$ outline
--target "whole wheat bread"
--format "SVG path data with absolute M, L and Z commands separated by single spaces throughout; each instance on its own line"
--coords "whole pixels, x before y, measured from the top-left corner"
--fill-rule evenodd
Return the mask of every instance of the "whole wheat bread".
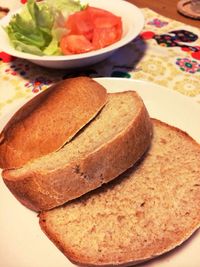
M 176 247 L 189 237 L 200 225 L 200 146 L 185 133 L 175 128 L 158 121 L 154 119 L 154 135 L 151 147 L 141 162 L 110 183 L 63 206 L 40 214 L 40 224 L 42 229 L 55 244 L 72 262 L 87 266 L 124 265 L 131 265 L 155 257 Z
M 105 104 L 107 99 L 107 93 L 104 87 L 88 77 L 78 77 L 64 80 L 52 86 L 32 99 L 17 112 L 11 119 L 5 127 L 0 135 L 0 168 L 7 168 L 20 167 L 28 161 L 32 159 L 49 153 L 58 149 L 71 139 L 76 133 L 96 115 Z
M 46 210 L 60 205 L 70 200 L 78 197 L 92 190 L 113 179 L 130 167 L 142 156 L 149 146 L 152 138 L 152 124 L 143 102 L 136 92 L 132 91 L 128 92 L 109 94 L 107 103 L 101 111 L 90 124 L 85 127 L 77 136 L 58 151 L 39 158 L 29 162 L 19 169 L 4 170 L 2 174 L 5 183 L 19 201 L 28 207 L 34 210 Z

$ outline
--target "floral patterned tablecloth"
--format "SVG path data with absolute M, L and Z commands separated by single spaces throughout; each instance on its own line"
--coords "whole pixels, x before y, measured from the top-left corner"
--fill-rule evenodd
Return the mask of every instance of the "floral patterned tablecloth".
M 33 64 L 25 60 L 10 57 L 0 51 L 0 116 L 6 114 L 11 106 L 24 99 L 27 99 L 45 89 L 50 85 L 62 79 L 69 77 L 74 77 L 80 75 L 86 75 L 92 77 L 120 77 L 150 81 L 179 92 L 192 98 L 196 101 L 200 103 L 200 30 L 194 27 L 189 26 L 162 16 L 146 8 L 142 10 L 146 19 L 145 26 L 142 33 L 133 41 L 119 50 L 109 58 L 104 61 L 92 66 L 78 70 L 58 70 L 46 69 Z

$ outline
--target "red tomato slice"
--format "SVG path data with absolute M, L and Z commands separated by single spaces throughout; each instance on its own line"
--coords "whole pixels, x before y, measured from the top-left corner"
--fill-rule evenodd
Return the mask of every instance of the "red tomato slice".
M 90 40 L 92 39 L 93 30 L 94 26 L 92 21 L 85 10 L 82 11 L 78 12 L 77 12 L 69 16 L 67 21 L 66 22 L 66 26 L 70 31 L 70 33 L 75 34 L 79 34 L 83 35 Z
M 75 54 L 88 52 L 92 50 L 94 50 L 94 48 L 91 42 L 83 35 L 78 35 L 70 34 L 66 36 L 65 36 L 62 38 L 60 43 L 61 51 L 66 55 L 71 54 Z
M 94 19 L 94 27 L 97 28 L 107 28 L 112 27 L 118 25 L 122 24 L 121 23 L 121 19 L 119 17 L 115 16 L 105 16 L 103 17 L 98 17 Z
M 107 46 L 116 42 L 117 38 L 117 33 L 115 27 L 109 27 L 111 28 L 106 27 L 108 28 L 95 28 L 93 34 L 93 38 L 92 43 L 95 49 L 99 49 Z
M 107 46 L 121 39 L 122 33 L 122 23 L 120 18 L 116 16 L 110 16 L 108 17 L 102 17 L 96 18 L 94 22 L 95 28 L 93 34 L 93 44 L 98 47 L 97 43 L 101 43 L 100 47 L 103 48 L 101 47 Z M 98 39 L 99 37 L 99 41 Z
M 90 19 L 93 20 L 97 17 L 113 16 L 116 16 L 110 12 L 109 11 L 94 7 L 88 6 L 85 10 L 87 13 L 89 17 L 90 15 Z
M 63 36 L 60 41 L 60 45 L 61 51 L 64 55 L 69 55 L 73 53 L 69 51 L 67 41 L 67 36 Z
M 66 22 L 66 26 L 69 30 L 69 35 L 65 36 L 62 40 L 60 45 L 62 50 L 64 54 L 75 53 L 82 53 L 97 49 L 102 48 L 111 44 L 117 41 L 121 38 L 122 34 L 122 23 L 121 18 L 117 16 L 106 10 L 94 7 L 88 6 L 87 8 L 81 11 L 75 13 L 69 16 Z
M 123 34 L 122 27 L 123 29 L 122 24 L 121 18 L 118 22 L 118 23 L 115 27 L 117 36 L 117 40 L 116 41 L 120 40 L 122 37 L 122 32 Z

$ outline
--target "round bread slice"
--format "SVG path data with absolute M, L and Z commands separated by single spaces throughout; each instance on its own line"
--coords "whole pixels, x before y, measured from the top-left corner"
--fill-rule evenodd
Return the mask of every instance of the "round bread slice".
M 145 106 L 142 100 L 135 91 L 128 92 L 108 94 L 108 100 L 105 106 L 92 122 L 88 125 L 76 136 L 60 150 L 34 160 L 29 162 L 21 168 L 8 170 L 3 171 L 2 175 L 5 183 L 17 198 L 26 206 L 34 210 L 46 210 L 60 205 L 70 200 L 78 197 L 92 190 L 113 179 L 130 167 L 142 156 L 149 146 L 152 138 L 152 124 Z
M 104 87 L 90 78 L 86 77 L 78 77 L 64 80 L 50 87 L 35 97 L 23 106 L 11 119 L 5 127 L 0 135 L 0 168 L 10 168 L 19 167 L 29 161 L 57 150 L 67 142 L 71 140 L 73 136 L 95 116 L 105 104 L 107 100 L 107 93 Z
M 55 244 L 72 262 L 86 266 L 112 266 L 119 265 L 127 266 L 142 262 L 162 254 L 174 248 L 190 237 L 193 232 L 200 226 L 200 146 L 185 133 L 154 119 L 154 135 L 151 147 L 142 160 L 138 164 L 110 183 L 73 201 L 58 208 L 40 214 L 40 224 L 42 229 Z

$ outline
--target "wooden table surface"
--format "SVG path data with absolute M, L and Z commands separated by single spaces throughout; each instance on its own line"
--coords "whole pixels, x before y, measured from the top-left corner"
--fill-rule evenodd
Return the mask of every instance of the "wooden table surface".
M 189 18 L 186 17 L 180 14 L 179 13 L 177 10 L 177 3 L 180 1 L 176 0 L 157 0 L 159 1 L 153 0 L 127 0 L 127 1 L 132 3 L 137 6 L 143 8 L 141 7 L 146 7 L 151 9 L 156 12 L 162 15 L 182 22 L 186 24 L 187 24 L 200 28 L 200 20 L 196 20 Z

